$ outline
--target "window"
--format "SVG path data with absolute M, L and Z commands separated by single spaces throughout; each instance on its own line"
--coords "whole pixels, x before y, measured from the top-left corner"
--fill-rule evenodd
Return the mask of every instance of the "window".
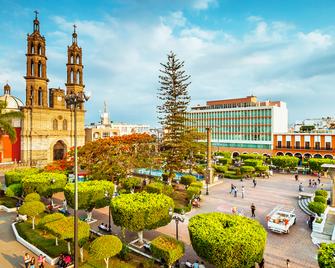
M 38 63 L 38 77 L 42 77 L 42 65 L 40 61 Z
M 79 69 L 77 72 L 76 83 L 79 84 L 80 84 L 80 74 Z
M 43 89 L 39 88 L 38 93 L 38 105 L 41 106 L 42 106 L 43 99 L 43 95 L 42 90 Z
M 320 142 L 315 142 L 315 149 L 319 150 L 320 148 Z
M 63 121 L 63 130 L 67 130 L 67 121 L 65 118 Z
M 40 44 L 38 46 L 38 54 L 41 55 L 42 53 L 42 48 Z
M 58 130 L 58 123 L 57 119 L 54 119 L 53 122 L 53 130 Z
M 296 149 L 300 149 L 300 141 L 296 141 L 295 143 L 295 147 Z
M 331 150 L 331 142 L 327 142 L 325 144 L 326 146 L 326 150 Z
M 104 137 L 102 138 L 110 137 L 110 136 L 109 132 L 103 132 L 102 136 Z
M 307 141 L 305 143 L 305 149 L 310 149 L 310 143 L 311 142 Z
M 80 59 L 79 54 L 76 58 L 76 63 L 79 64 L 80 64 Z
M 31 60 L 31 67 L 30 65 L 31 69 L 31 76 L 34 76 L 35 75 L 34 64 L 33 60 Z
M 282 141 L 278 141 L 277 148 L 281 148 L 282 146 Z
M 291 142 L 290 141 L 286 141 L 286 146 L 287 148 L 291 148 Z

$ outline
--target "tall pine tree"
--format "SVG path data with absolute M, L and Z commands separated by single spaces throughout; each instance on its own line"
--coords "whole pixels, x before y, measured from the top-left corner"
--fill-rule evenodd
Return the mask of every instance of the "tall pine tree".
M 168 53 L 168 60 L 166 64 L 160 63 L 163 68 L 160 72 L 159 79 L 160 86 L 158 94 L 158 98 L 163 102 L 162 105 L 158 106 L 158 117 L 164 130 L 164 136 L 161 150 L 166 164 L 165 164 L 164 168 L 170 175 L 170 180 L 174 170 L 175 171 L 181 171 L 185 166 L 185 157 L 187 153 L 187 149 L 185 145 L 185 136 L 187 132 L 186 121 L 187 120 L 185 115 L 190 99 L 187 89 L 190 84 L 189 80 L 190 76 L 185 74 L 184 68 L 184 62 L 179 60 L 173 52 Z

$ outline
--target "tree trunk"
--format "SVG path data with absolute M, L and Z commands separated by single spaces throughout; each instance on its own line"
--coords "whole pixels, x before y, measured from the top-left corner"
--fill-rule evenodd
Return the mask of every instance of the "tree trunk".
M 71 248 L 69 240 L 67 243 L 68 249 L 68 254 L 71 255 Z
M 143 241 L 143 230 L 139 232 L 138 233 L 138 240 L 140 244 L 141 244 L 145 243 Z
M 58 246 L 58 238 L 56 237 L 55 245 Z
M 35 217 L 32 217 L 32 228 L 34 231 L 35 227 Z
M 104 260 L 106 264 L 106 268 L 108 268 L 109 262 L 109 258 L 105 258 Z
M 80 247 L 80 254 L 81 262 L 84 262 L 83 249 L 83 247 Z

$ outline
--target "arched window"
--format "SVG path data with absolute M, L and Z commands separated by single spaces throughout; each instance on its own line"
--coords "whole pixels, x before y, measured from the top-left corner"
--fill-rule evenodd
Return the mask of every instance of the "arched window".
M 30 99 L 31 105 L 33 105 L 33 101 L 34 97 L 33 87 L 31 85 L 30 94 Z
M 74 60 L 74 56 L 75 55 L 71 54 L 70 63 L 74 64 L 75 63 Z
M 30 49 L 29 53 L 34 54 L 34 44 L 32 43 L 30 43 Z
M 73 82 L 71 83 L 76 83 L 76 74 L 73 70 L 72 74 L 73 78 L 72 76 L 72 80 Z
M 41 55 L 42 53 L 42 48 L 40 44 L 38 44 L 38 54 Z
M 76 83 L 79 84 L 80 84 L 80 71 L 78 70 L 77 72 Z
M 42 65 L 40 60 L 38 63 L 38 77 L 42 77 Z
M 74 73 L 72 69 L 71 68 L 70 75 L 70 83 L 74 83 Z
M 43 96 L 42 90 L 43 89 L 39 88 L 38 93 L 38 105 L 41 106 L 42 106 L 42 102 Z
M 54 119 L 53 122 L 53 130 L 58 130 L 58 123 L 57 119 Z
M 34 76 L 35 74 L 34 67 L 34 63 L 32 59 L 31 62 L 31 75 Z
M 67 130 L 67 121 L 65 118 L 63 121 L 63 130 Z
M 80 58 L 78 54 L 76 58 L 76 63 L 79 64 L 80 64 Z

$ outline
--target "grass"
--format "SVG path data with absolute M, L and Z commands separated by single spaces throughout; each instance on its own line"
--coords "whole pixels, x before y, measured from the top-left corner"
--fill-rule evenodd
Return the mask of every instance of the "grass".
M 1 196 L 3 197 L 0 197 L 0 205 L 3 205 L 7 207 L 8 208 L 15 208 L 16 206 L 16 204 L 18 200 L 15 198 L 5 196 Z

